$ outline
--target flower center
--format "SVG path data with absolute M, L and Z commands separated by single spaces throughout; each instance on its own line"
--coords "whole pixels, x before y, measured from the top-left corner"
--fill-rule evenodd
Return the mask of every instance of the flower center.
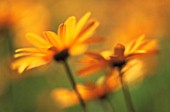
M 125 59 L 122 58 L 122 59 L 119 57 L 115 58 L 114 58 L 111 64 L 112 67 L 115 67 L 122 68 L 126 63 Z
M 119 43 L 115 45 L 117 46 L 114 47 L 114 55 L 117 56 L 124 56 L 124 53 L 125 49 L 124 45 L 123 45 Z
M 120 44 L 117 44 L 114 48 L 114 56 L 112 58 L 112 62 L 111 66 L 116 67 L 122 68 L 126 63 L 125 57 L 124 54 L 125 49 L 124 45 L 123 45 L 119 43 Z
M 69 55 L 68 49 L 65 49 L 60 52 L 54 55 L 54 59 L 57 61 L 63 61 L 67 59 Z

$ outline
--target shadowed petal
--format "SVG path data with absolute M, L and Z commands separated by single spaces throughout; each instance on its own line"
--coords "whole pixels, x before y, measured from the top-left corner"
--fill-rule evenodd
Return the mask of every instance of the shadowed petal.
M 101 60 L 106 60 L 102 57 L 104 56 L 99 55 L 101 54 L 91 52 L 87 52 L 84 54 L 94 59 Z
M 86 76 L 90 74 L 94 73 L 106 67 L 108 63 L 106 62 L 99 62 L 97 63 L 98 62 L 94 63 L 81 69 L 78 71 L 78 75 L 82 76 Z

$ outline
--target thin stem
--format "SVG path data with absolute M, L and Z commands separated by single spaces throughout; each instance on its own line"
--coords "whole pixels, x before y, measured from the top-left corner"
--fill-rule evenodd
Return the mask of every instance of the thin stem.
M 64 65 L 68 74 L 69 78 L 73 88 L 75 91 L 79 100 L 81 105 L 83 109 L 83 112 L 86 112 L 86 106 L 78 90 L 76 86 L 76 83 L 74 79 L 69 66 L 66 60 L 62 61 L 64 62 Z
M 122 85 L 122 89 L 123 91 L 124 97 L 128 111 L 129 112 L 135 112 L 134 108 L 130 94 L 129 89 L 127 84 L 123 79 L 123 72 L 122 74 L 120 70 L 119 69 L 120 76 L 120 80 Z

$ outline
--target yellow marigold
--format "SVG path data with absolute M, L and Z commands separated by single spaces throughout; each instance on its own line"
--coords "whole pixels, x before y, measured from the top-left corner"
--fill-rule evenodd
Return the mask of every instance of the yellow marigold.
M 85 85 L 81 84 L 77 84 L 77 89 L 79 92 L 84 102 L 85 102 L 98 99 L 102 99 L 106 97 L 107 93 L 112 92 L 114 92 L 121 87 L 121 84 L 119 79 L 119 75 L 114 71 L 113 70 L 111 75 L 110 73 L 107 77 L 102 76 L 104 77 L 98 78 L 100 79 L 95 82 L 97 83 L 92 83 L 92 82 Z M 64 88 L 58 88 L 52 91 L 52 96 L 53 98 L 59 106 L 59 107 L 64 108 L 65 108 L 78 104 L 79 102 L 78 98 L 74 90 L 72 90 Z
M 125 46 L 121 44 L 118 44 L 115 46 L 113 51 L 105 51 L 100 54 L 89 52 L 85 53 L 88 57 L 83 58 L 85 59 L 81 59 L 81 63 L 82 61 L 85 65 L 85 67 L 79 70 L 78 73 L 80 75 L 86 75 L 91 74 L 109 66 L 112 69 L 117 67 L 122 69 L 124 71 L 128 70 L 129 68 L 133 66 L 134 63 L 138 65 L 138 66 L 135 65 L 136 67 L 141 68 L 143 67 L 143 64 L 139 57 L 148 56 L 152 54 L 154 54 L 158 52 L 157 41 L 153 39 L 154 40 L 148 40 L 144 38 L 144 35 L 141 36 L 135 40 L 125 48 Z M 133 70 L 135 71 L 134 68 Z
M 69 55 L 77 55 L 82 53 L 86 51 L 88 44 L 101 40 L 101 38 L 90 38 L 99 24 L 98 22 L 94 20 L 92 21 L 88 21 L 89 16 L 90 18 L 91 13 L 87 12 L 77 23 L 75 17 L 69 17 L 64 23 L 59 25 L 58 31 L 57 34 L 54 32 L 48 31 L 44 31 L 43 33 L 43 37 L 41 37 L 35 34 L 30 33 L 25 37 L 36 47 L 32 48 L 25 48 L 17 49 L 14 58 L 20 58 L 12 63 L 12 67 L 13 69 L 17 69 L 19 73 L 22 73 L 23 71 L 49 63 L 54 59 L 58 61 L 66 59 Z

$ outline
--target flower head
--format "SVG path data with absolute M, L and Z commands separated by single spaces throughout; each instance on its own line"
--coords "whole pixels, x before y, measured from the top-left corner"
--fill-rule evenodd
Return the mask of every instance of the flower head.
M 17 49 L 15 54 L 14 57 L 19 59 L 15 61 L 12 65 L 13 70 L 14 69 L 18 69 L 18 72 L 21 73 L 25 70 L 26 70 L 43 65 L 49 63 L 54 59 L 58 61 L 62 61 L 66 59 L 69 55 L 77 55 L 82 53 L 86 51 L 88 44 L 101 40 L 101 38 L 90 38 L 99 24 L 97 21 L 88 21 L 89 16 L 90 18 L 90 13 L 86 13 L 77 23 L 75 17 L 69 17 L 64 23 L 59 25 L 58 31 L 57 34 L 55 32 L 47 31 L 43 32 L 43 37 L 41 37 L 35 34 L 29 33 L 26 38 L 34 45 L 34 48 L 25 48 Z
M 123 78 L 124 78 L 126 82 L 133 82 L 137 79 L 141 79 L 143 73 L 138 71 L 142 69 L 143 65 L 142 61 L 137 57 L 146 56 L 150 54 L 155 54 L 157 51 L 156 43 L 155 40 L 150 41 L 148 40 L 144 40 L 144 36 L 143 35 L 137 39 L 128 46 L 126 48 L 123 44 L 118 44 L 115 46 L 113 51 L 102 52 L 101 54 L 94 53 L 90 52 L 86 52 L 87 57 L 80 60 L 85 64 L 85 68 L 81 69 L 79 72 L 80 75 L 87 75 L 102 69 L 108 67 L 111 69 L 107 74 L 99 79 L 96 83 L 92 83 L 85 85 L 79 84 L 77 85 L 77 89 L 82 97 L 83 101 L 87 101 L 104 98 L 109 92 L 114 92 L 119 89 L 122 85 L 121 80 L 122 75 L 121 77 L 119 70 L 121 67 L 121 72 L 125 72 L 123 74 Z M 79 101 L 76 95 L 75 91 L 67 89 L 61 88 L 59 89 L 55 89 L 52 93 L 53 96 L 60 106 L 61 107 L 68 107 L 79 103 Z
M 121 68 L 123 67 L 124 69 L 129 67 L 126 65 L 130 65 L 129 62 L 135 59 L 135 60 L 139 58 L 140 57 L 146 56 L 157 53 L 158 51 L 157 45 L 157 41 L 155 40 L 148 40 L 144 39 L 144 35 L 141 36 L 135 40 L 130 44 L 126 47 L 124 45 L 120 44 L 118 44 L 115 46 L 113 51 L 105 51 L 100 54 L 89 52 L 86 53 L 88 57 L 84 58 L 86 59 L 81 59 L 82 62 L 85 63 L 85 67 L 81 69 L 78 71 L 79 75 L 87 75 L 100 70 L 107 67 L 110 67 L 111 69 L 117 67 L 117 68 Z
M 112 74 L 108 74 L 110 75 L 106 77 L 104 76 L 100 77 L 96 82 L 97 83 L 88 83 L 85 85 L 81 84 L 77 84 L 77 89 L 79 92 L 84 102 L 90 101 L 93 100 L 105 98 L 108 93 L 110 92 L 114 92 L 120 88 L 121 86 L 120 80 L 119 79 L 119 75 L 114 71 L 112 71 Z M 68 89 L 64 88 L 58 88 L 52 91 L 52 96 L 53 98 L 61 108 L 64 108 L 72 106 L 78 104 L 79 102 L 76 92 L 73 90 Z

